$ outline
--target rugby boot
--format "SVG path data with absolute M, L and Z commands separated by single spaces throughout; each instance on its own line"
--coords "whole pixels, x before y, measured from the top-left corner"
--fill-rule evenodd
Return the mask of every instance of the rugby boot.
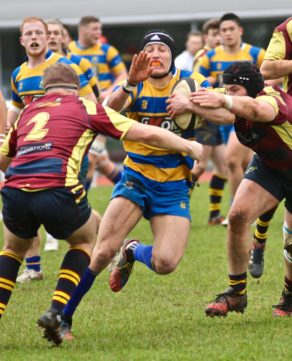
M 244 311 L 247 306 L 247 295 L 246 293 L 242 295 L 235 293 L 233 289 L 230 286 L 226 291 L 222 293 L 217 295 L 213 301 L 206 307 L 205 311 L 206 315 L 211 317 L 216 316 L 226 316 L 230 312 L 237 312 L 244 313 Z
M 116 265 L 113 269 L 110 274 L 110 278 L 109 282 L 111 290 L 114 292 L 119 292 L 126 284 L 133 270 L 134 263 L 135 261 L 133 255 L 134 250 L 140 242 L 137 240 L 125 240 L 120 250 L 118 257 Z
M 273 311 L 273 316 L 278 317 L 287 317 L 292 316 L 292 292 L 286 291 L 288 290 L 283 290 L 279 303 L 280 304 L 274 305 L 273 306 L 274 310 Z
M 264 269 L 264 255 L 265 245 L 262 245 L 258 246 L 254 245 L 254 247 L 251 251 L 248 267 L 248 269 L 250 273 L 253 278 L 259 278 L 262 276 Z
M 51 308 L 42 315 L 37 321 L 37 325 L 45 330 L 43 332 L 43 336 L 48 342 L 52 342 L 54 345 L 59 346 L 62 342 L 62 337 L 60 332 L 61 318 L 61 314 L 56 310 L 52 308 Z

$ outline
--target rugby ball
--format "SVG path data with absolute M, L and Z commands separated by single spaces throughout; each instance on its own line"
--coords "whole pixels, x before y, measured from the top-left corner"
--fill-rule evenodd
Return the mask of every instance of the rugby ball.
M 191 78 L 182 78 L 177 81 L 172 90 L 171 94 L 181 94 L 187 97 L 193 92 L 197 91 L 200 87 L 200 86 L 197 81 Z M 186 113 L 179 115 L 174 118 L 174 120 L 177 126 L 182 130 L 190 130 L 195 128 L 196 126 L 197 117 L 196 114 L 190 112 L 186 112 Z

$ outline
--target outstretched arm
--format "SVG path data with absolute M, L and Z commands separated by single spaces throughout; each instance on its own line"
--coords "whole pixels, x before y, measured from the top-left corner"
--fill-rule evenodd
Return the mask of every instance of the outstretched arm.
M 222 108 L 215 109 L 211 107 L 203 107 L 200 103 L 192 102 L 192 97 L 188 98 L 182 95 L 177 94 L 173 94 L 167 101 L 168 104 L 167 109 L 168 113 L 174 120 L 176 116 L 184 113 L 191 112 L 196 114 L 216 124 L 230 124 L 234 122 L 236 116 L 226 109 Z
M 261 97 L 255 99 L 248 96 L 232 96 L 209 91 L 202 88 L 201 90 L 191 95 L 191 100 L 194 104 L 198 104 L 200 107 L 213 108 L 216 110 L 219 110 L 225 108 L 227 109 L 237 117 L 247 119 L 252 121 L 267 122 L 274 120 L 276 116 L 277 112 L 277 105 L 275 100 L 271 97 L 271 102 L 268 102 L 261 100 Z M 274 105 L 273 107 L 272 102 Z
M 202 156 L 202 145 L 195 141 L 189 141 L 174 134 L 167 130 L 154 126 L 142 124 L 136 122 L 132 126 L 127 132 L 124 137 L 125 140 L 135 141 L 151 145 L 152 146 L 160 148 L 173 150 L 177 152 L 183 153 L 187 153 L 190 157 L 196 160 L 200 160 Z

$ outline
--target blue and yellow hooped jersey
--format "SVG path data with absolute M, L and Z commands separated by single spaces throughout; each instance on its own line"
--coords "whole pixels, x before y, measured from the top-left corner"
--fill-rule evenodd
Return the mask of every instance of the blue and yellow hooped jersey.
M 93 88 L 96 86 L 98 89 L 98 81 L 94 71 L 92 65 L 89 60 L 76 54 L 73 54 L 69 52 L 66 55 L 67 59 L 79 66 L 79 67 L 85 76 L 88 81 L 89 85 Z
M 156 88 L 147 80 L 138 84 L 134 92 L 130 94 L 129 104 L 126 110 L 126 115 L 130 118 L 142 123 L 157 126 L 168 130 L 176 134 L 185 138 L 190 138 L 194 137 L 194 131 L 182 133 L 173 120 L 168 116 L 166 108 L 167 106 L 166 102 L 174 85 L 180 78 L 192 76 L 203 87 L 209 87 L 209 83 L 201 74 L 175 69 L 171 81 L 163 88 Z M 193 166 L 193 160 L 188 156 L 171 151 L 153 147 L 140 143 L 125 141 L 123 142 L 125 150 L 128 154 L 124 162 L 125 167 L 146 178 L 159 182 L 169 183 L 169 187 L 173 186 L 173 182 L 182 182 L 190 179 L 190 171 Z
M 12 98 L 12 105 L 18 109 L 22 109 L 26 105 L 32 102 L 34 99 L 44 95 L 44 90 L 42 86 L 42 82 L 44 70 L 49 67 L 49 66 L 58 62 L 67 64 L 71 65 L 78 75 L 80 82 L 80 90 L 79 95 L 84 96 L 93 92 L 85 76 L 77 65 L 73 63 L 66 58 L 59 54 L 52 52 L 50 49 L 46 54 L 46 60 L 41 64 L 33 68 L 29 68 L 27 62 L 25 62 L 14 70 L 12 74 L 11 80 Z
M 196 70 L 207 78 L 207 77 L 211 76 L 218 80 L 218 76 L 223 73 L 226 68 L 232 64 L 237 61 L 249 61 L 259 67 L 264 59 L 265 50 L 251 45 L 246 43 L 242 43 L 241 47 L 237 53 L 229 53 L 225 51 L 222 45 L 218 46 L 211 50 L 206 53 L 205 55 L 198 59 Z M 219 84 L 217 83 L 213 86 L 218 86 Z
M 113 83 L 116 77 L 120 75 L 124 71 L 126 71 L 126 67 L 117 49 L 112 46 L 108 44 L 97 43 L 97 44 L 91 47 L 87 48 L 83 47 L 76 41 L 72 41 L 68 46 L 71 53 L 79 55 L 89 60 L 94 68 L 95 74 L 97 76 L 101 90 L 105 90 L 109 88 Z

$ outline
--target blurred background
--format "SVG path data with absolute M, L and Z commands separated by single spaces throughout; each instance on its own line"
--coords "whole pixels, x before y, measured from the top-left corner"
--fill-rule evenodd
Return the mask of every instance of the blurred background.
M 202 31 L 202 24 L 208 19 L 221 16 L 227 12 L 233 12 L 240 16 L 244 29 L 243 40 L 256 46 L 266 48 L 274 28 L 292 14 L 292 0 L 278 0 L 274 2 L 247 0 L 241 1 L 223 0 L 219 2 L 186 0 L 180 2 L 176 1 L 156 0 L 139 1 L 129 0 L 120 1 L 72 0 L 52 0 L 48 1 L 38 0 L 0 0 L 0 87 L 6 100 L 10 100 L 10 79 L 12 70 L 25 61 L 25 54 L 24 49 L 19 42 L 19 26 L 25 17 L 37 16 L 47 20 L 58 19 L 68 27 L 73 39 L 77 39 L 77 24 L 82 16 L 93 15 L 99 18 L 103 25 L 103 33 L 105 40 L 118 49 L 125 63 L 129 68 L 133 54 L 138 51 L 143 34 L 151 28 L 162 28 L 170 32 L 176 40 L 176 54 L 181 53 L 185 49 L 186 34 L 192 30 Z M 121 158 L 121 148 L 119 142 L 110 141 L 110 147 L 113 158 Z
M 120 1 L 116 0 L 107 1 L 85 0 L 52 0 L 48 1 L 38 0 L 0 0 L 0 86 L 6 99 L 10 99 L 10 78 L 12 70 L 25 60 L 24 50 L 19 43 L 19 25 L 24 18 L 30 16 L 39 16 L 46 20 L 58 19 L 68 26 L 73 37 L 76 38 L 78 22 L 81 16 L 92 15 L 100 18 L 103 25 L 103 32 L 108 41 L 119 50 L 126 64 L 129 65 L 133 54 L 138 50 L 142 35 L 151 28 L 163 28 L 171 33 L 175 38 L 177 46 L 177 54 L 184 50 L 185 38 L 187 33 L 191 30 L 200 30 L 204 21 L 213 17 L 219 17 L 226 12 L 233 12 L 241 17 L 245 31 L 243 39 L 257 46 L 266 48 L 274 27 L 280 23 L 286 18 L 292 15 L 292 4 L 290 0 L 278 0 L 274 2 L 247 0 L 242 1 L 222 0 L 220 2 L 185 0 L 181 2 L 176 1 L 156 0 L 139 1 L 129 0 Z

